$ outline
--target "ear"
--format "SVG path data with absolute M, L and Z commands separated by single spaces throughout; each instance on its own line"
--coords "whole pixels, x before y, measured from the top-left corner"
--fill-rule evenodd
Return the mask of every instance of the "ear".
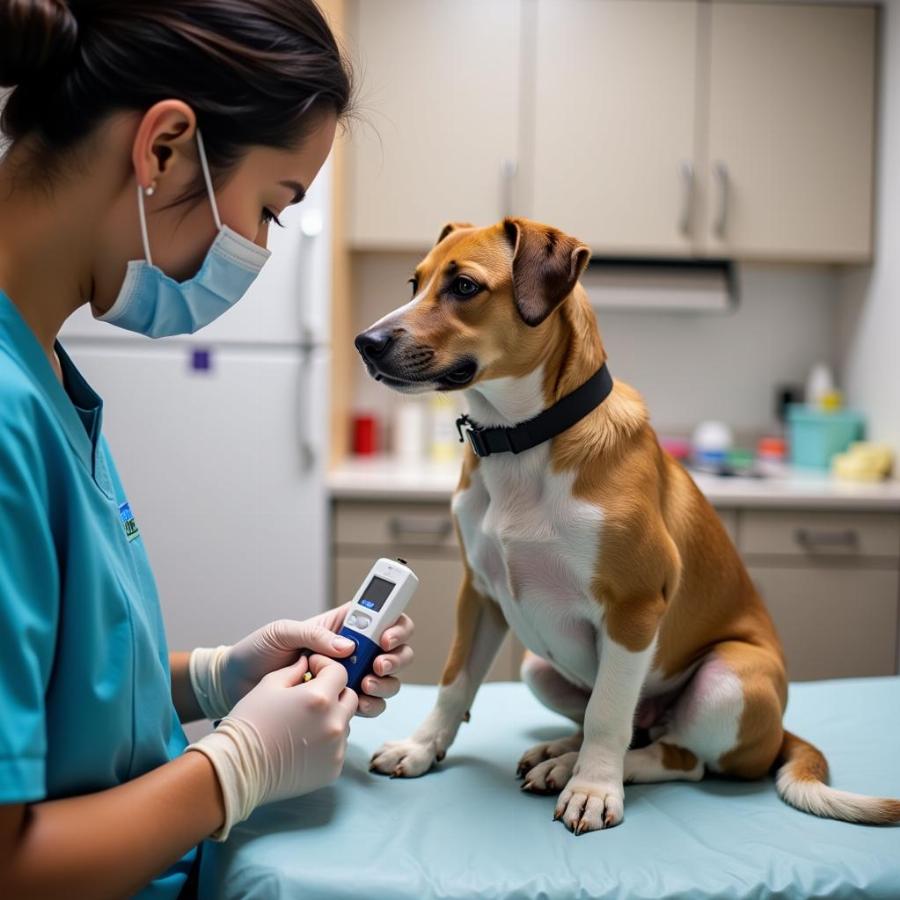
M 195 144 L 196 118 L 193 109 L 182 101 L 169 99 L 157 102 L 142 115 L 132 146 L 132 160 L 138 183 L 145 187 L 155 183 L 172 169 L 176 159 L 175 152 L 179 152 L 182 161 L 193 156 Z
M 527 325 L 534 327 L 543 322 L 572 291 L 590 258 L 590 249 L 576 239 L 552 227 L 521 218 L 506 218 L 503 222 L 504 232 L 512 250 L 512 277 L 515 302 L 520 315 Z
M 442 229 L 436 242 L 437 245 L 448 235 L 454 231 L 461 228 L 471 228 L 475 226 L 471 223 L 467 222 L 448 222 Z

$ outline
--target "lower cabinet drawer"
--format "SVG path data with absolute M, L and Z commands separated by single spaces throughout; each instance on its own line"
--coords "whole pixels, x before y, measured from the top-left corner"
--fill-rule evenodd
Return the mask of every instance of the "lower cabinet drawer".
M 441 504 L 427 503 L 395 503 L 387 504 L 344 501 L 335 504 L 333 524 L 335 542 L 340 546 L 371 546 L 398 551 L 402 555 L 417 549 L 452 549 L 457 547 L 456 536 L 449 503 Z
M 439 682 L 451 645 L 455 628 L 457 594 L 462 574 L 462 565 L 457 555 L 444 558 L 410 558 L 410 564 L 419 578 L 419 587 L 408 609 L 416 627 L 411 643 L 415 653 L 415 661 L 401 676 L 406 683 L 434 684 Z M 340 552 L 336 555 L 333 604 L 337 605 L 351 599 L 374 562 L 373 557 Z M 519 671 L 524 648 L 511 634 L 506 638 L 488 675 L 487 681 L 519 680 Z
M 788 555 L 808 559 L 831 557 L 851 558 L 880 557 L 895 561 L 900 554 L 900 517 L 894 513 L 761 510 L 748 510 L 741 514 L 739 537 L 739 549 L 743 555 Z
M 817 566 L 789 566 L 749 565 L 748 571 L 767 604 L 784 646 L 790 679 L 798 680 L 895 674 L 897 668 L 898 608 L 900 601 L 900 574 L 895 570 L 827 565 Z

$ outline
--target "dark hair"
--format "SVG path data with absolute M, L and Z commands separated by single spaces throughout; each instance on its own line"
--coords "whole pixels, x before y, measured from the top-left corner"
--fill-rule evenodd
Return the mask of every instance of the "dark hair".
M 41 152 L 51 160 L 83 139 L 110 113 L 127 110 L 144 111 L 161 99 L 180 98 L 194 109 L 212 167 L 221 171 L 240 158 L 250 144 L 286 148 L 298 144 L 326 110 L 343 119 L 350 109 L 353 89 L 351 68 L 314 0 L 70 0 L 0 0 L 0 85 L 14 86 L 0 118 L 0 128 L 13 143 L 26 136 L 35 137 Z

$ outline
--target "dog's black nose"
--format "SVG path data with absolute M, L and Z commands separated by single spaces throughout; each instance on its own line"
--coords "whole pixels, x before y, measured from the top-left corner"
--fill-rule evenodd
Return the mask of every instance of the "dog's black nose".
M 358 335 L 355 340 L 355 346 L 364 359 L 368 361 L 374 361 L 383 356 L 390 345 L 393 341 L 393 336 L 389 331 L 383 330 L 376 330 L 364 332 Z

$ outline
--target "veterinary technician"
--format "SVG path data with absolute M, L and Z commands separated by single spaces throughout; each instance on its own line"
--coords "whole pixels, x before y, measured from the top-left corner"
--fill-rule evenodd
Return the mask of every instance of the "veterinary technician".
M 198 843 L 208 836 L 222 839 L 259 804 L 312 791 L 338 778 L 353 714 L 377 715 L 400 686 L 395 674 L 411 660 L 411 621 L 404 617 L 381 639 L 384 649 L 360 697 L 346 687 L 346 671 L 335 660 L 353 649 L 334 635 L 345 615 L 341 608 L 310 620 L 273 622 L 231 646 L 168 654 L 148 556 L 102 432 L 102 403 L 55 338 L 67 317 L 83 304 L 112 325 L 153 337 L 195 332 L 238 301 L 267 259 L 267 230 L 286 206 L 300 201 L 330 150 L 337 125 L 352 102 L 350 72 L 321 13 L 310 0 L 0 0 L 0 84 L 11 87 L 0 124 L 9 145 L 0 164 L 0 897 L 177 897 L 193 890 Z M 180 723 L 204 717 L 222 720 L 215 730 L 188 747 Z

